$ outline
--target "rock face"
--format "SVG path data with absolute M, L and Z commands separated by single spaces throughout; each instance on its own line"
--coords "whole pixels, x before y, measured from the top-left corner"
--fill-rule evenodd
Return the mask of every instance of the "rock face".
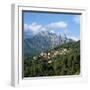
M 31 56 L 39 54 L 42 52 L 46 51 L 53 48 L 57 46 L 68 42 L 72 42 L 73 40 L 72 39 L 68 39 L 65 34 L 61 35 L 58 35 L 54 33 L 51 33 L 47 31 L 41 31 L 41 32 L 32 37 L 28 38 L 25 38 L 24 41 L 24 56 Z

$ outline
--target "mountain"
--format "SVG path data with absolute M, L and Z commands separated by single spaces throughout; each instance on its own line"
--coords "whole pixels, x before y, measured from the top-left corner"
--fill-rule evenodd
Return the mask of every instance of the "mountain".
M 61 35 L 58 35 L 54 33 L 51 33 L 47 31 L 41 31 L 41 32 L 32 37 L 28 38 L 30 37 L 24 39 L 24 56 L 26 57 L 27 56 L 31 56 L 36 55 L 42 52 L 44 52 L 57 46 L 60 45 L 64 44 L 65 43 L 72 42 L 75 40 L 70 39 L 69 40 L 65 34 Z

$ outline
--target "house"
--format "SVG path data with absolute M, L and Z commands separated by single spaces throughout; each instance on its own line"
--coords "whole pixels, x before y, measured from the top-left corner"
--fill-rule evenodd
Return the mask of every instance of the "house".
M 48 53 L 48 56 L 50 56 L 50 53 Z
M 50 59 L 48 62 L 49 64 L 53 62 L 51 61 Z
M 35 56 L 32 58 L 35 60 L 37 60 L 37 57 Z

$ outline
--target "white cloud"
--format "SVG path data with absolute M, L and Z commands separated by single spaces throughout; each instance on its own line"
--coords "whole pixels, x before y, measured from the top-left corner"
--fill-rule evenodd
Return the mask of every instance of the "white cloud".
M 54 22 L 47 25 L 47 28 L 56 30 L 57 29 L 63 29 L 67 28 L 67 23 L 63 21 L 58 21 L 60 22 Z
M 33 24 L 29 25 L 29 30 L 30 30 L 35 33 L 39 32 L 40 29 L 41 31 L 42 25 L 40 25 L 36 23 L 31 23 Z
M 76 41 L 80 40 L 79 39 L 79 38 L 72 36 L 67 36 L 67 37 Z
M 29 32 L 29 31 L 33 33 L 34 34 L 35 34 L 41 31 L 41 30 L 45 30 L 45 28 L 41 25 L 34 22 L 33 23 L 28 25 L 29 24 L 24 24 L 24 30 Z
M 80 22 L 80 16 L 78 15 L 76 15 L 73 19 L 75 23 L 79 24 Z
M 26 32 L 30 33 L 28 32 L 35 34 L 39 33 L 40 31 L 44 31 L 48 30 L 53 33 L 55 33 L 55 31 L 53 30 L 60 29 L 64 29 L 64 31 L 67 27 L 67 23 L 63 22 L 65 21 L 61 21 L 59 22 L 51 23 L 47 25 L 44 26 L 35 22 L 34 22 L 30 24 L 24 24 L 24 28 L 25 32 Z
M 55 31 L 53 30 L 49 31 L 52 33 L 55 33 Z

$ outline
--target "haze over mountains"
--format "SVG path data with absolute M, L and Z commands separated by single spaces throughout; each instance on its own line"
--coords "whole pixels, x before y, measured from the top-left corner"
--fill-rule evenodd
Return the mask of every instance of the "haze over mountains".
M 66 36 L 66 34 L 62 34 L 58 35 L 57 34 L 46 31 L 42 31 L 37 34 L 31 37 L 32 36 L 25 38 L 24 39 L 24 56 L 29 56 L 36 55 L 40 53 L 48 50 L 60 45 L 70 42 L 75 42 L 75 40 L 71 39 Z

